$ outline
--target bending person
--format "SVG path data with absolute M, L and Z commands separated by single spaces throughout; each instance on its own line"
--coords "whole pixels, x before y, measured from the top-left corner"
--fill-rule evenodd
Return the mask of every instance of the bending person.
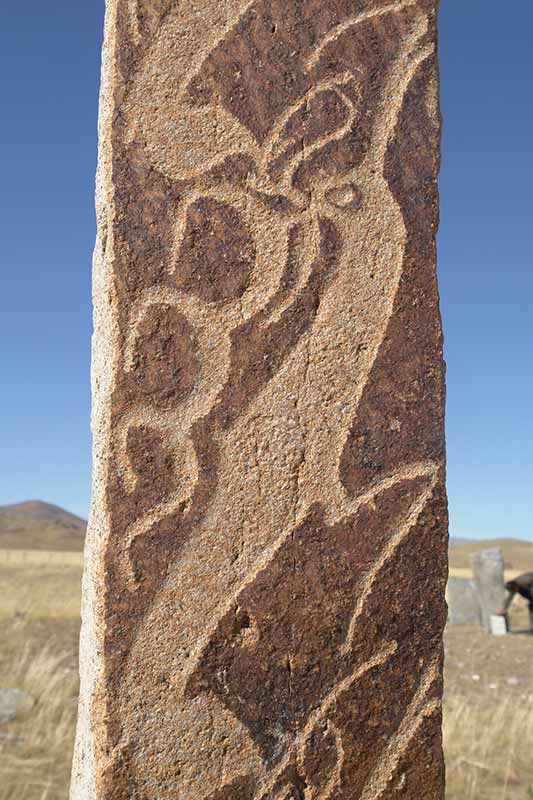
M 508 593 L 504 608 L 502 613 L 506 614 L 516 595 L 518 594 L 528 600 L 529 606 L 529 621 L 530 625 L 529 632 L 533 635 L 533 572 L 528 572 L 517 577 L 506 583 L 505 587 Z

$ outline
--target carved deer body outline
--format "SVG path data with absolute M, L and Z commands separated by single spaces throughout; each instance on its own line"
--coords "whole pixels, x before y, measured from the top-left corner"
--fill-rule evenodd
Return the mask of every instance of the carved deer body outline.
M 429 462 L 411 464 L 355 497 L 349 496 L 339 480 L 339 462 L 350 421 L 354 418 L 388 321 L 401 270 L 404 227 L 402 216 L 383 175 L 383 163 L 407 87 L 418 66 L 433 53 L 432 47 L 423 43 L 428 21 L 422 12 L 414 15 L 415 24 L 393 66 L 383 93 L 392 95 L 390 102 L 383 99 L 373 127 L 372 144 L 362 164 L 346 175 L 317 181 L 306 198 L 294 185 L 294 175 L 301 164 L 336 138 L 341 139 L 352 127 L 357 116 L 351 98 L 343 89 L 355 76 L 343 72 L 318 83 L 280 119 L 262 146 L 235 120 L 227 121 L 227 112 L 221 110 L 228 135 L 228 148 L 220 156 L 220 143 L 214 140 L 210 148 L 199 139 L 197 153 L 190 151 L 177 168 L 174 155 L 166 171 L 172 178 L 191 181 L 176 227 L 172 259 L 167 268 L 173 271 L 184 239 L 188 210 L 202 197 L 229 204 L 238 209 L 245 223 L 264 219 L 264 224 L 254 226 L 261 238 L 256 241 L 257 258 L 249 289 L 241 298 L 219 307 L 208 307 L 196 298 L 178 290 L 147 289 L 132 313 L 125 361 L 131 360 L 137 329 L 152 304 L 176 305 L 194 327 L 208 315 L 210 335 L 218 339 L 221 358 L 202 373 L 190 399 L 168 413 L 139 407 L 124 419 L 115 439 L 126 484 L 133 490 L 136 478 L 127 456 L 127 436 L 130 426 L 146 424 L 159 430 L 174 449 L 185 448 L 191 469 L 191 479 L 178 488 L 172 499 L 149 511 L 128 529 L 123 570 L 132 580 L 128 556 L 130 543 L 147 532 L 157 519 L 190 502 L 198 463 L 189 433 L 196 420 L 213 406 L 226 379 L 230 355 L 232 322 L 248 322 L 265 309 L 278 287 L 279 273 L 263 268 L 269 263 L 278 264 L 280 272 L 287 260 L 290 229 L 297 223 L 301 226 L 303 247 L 298 288 L 304 285 L 320 249 L 320 219 L 329 221 L 339 229 L 343 245 L 335 274 L 346 275 L 346 292 L 355 276 L 349 262 L 366 263 L 380 245 L 390 247 L 389 257 L 397 266 L 383 292 L 385 299 L 377 319 L 362 321 L 375 332 L 355 392 L 342 397 L 339 404 L 347 407 L 346 424 L 341 425 L 334 443 L 307 455 L 293 517 L 279 536 L 260 549 L 253 571 L 231 585 L 230 598 L 204 612 L 196 600 L 186 608 L 190 619 L 205 620 L 205 635 L 194 643 L 184 670 L 174 682 L 176 694 L 183 693 L 222 615 L 287 540 L 295 526 L 304 519 L 312 503 L 321 503 L 330 523 L 356 513 L 358 508 L 403 478 L 427 477 L 425 488 L 410 508 L 403 525 L 366 578 L 366 583 L 354 610 L 343 651 L 349 652 L 356 624 L 379 569 L 413 526 L 432 493 L 439 465 Z M 334 92 L 347 113 L 343 126 L 289 159 L 278 180 L 268 175 L 267 165 L 284 150 L 283 130 L 298 108 L 324 91 Z M 293 757 L 302 765 L 306 739 L 318 718 L 311 716 L 307 725 L 274 770 L 268 770 L 251 744 L 248 755 L 259 788 L 255 800 L 268 798 Z M 211 180 L 213 168 L 232 155 L 250 155 L 258 168 L 245 188 Z M 437 707 L 423 702 L 437 670 L 434 663 L 427 670 L 421 690 L 410 709 L 413 734 L 421 719 Z M 373 229 L 365 214 L 373 206 L 372 197 L 379 197 L 389 241 L 383 237 L 369 243 L 359 232 Z M 309 60 L 310 68 L 318 62 L 329 44 L 372 14 L 366 13 L 344 21 L 319 44 Z M 342 691 L 343 680 L 347 685 L 394 653 L 395 642 L 383 642 L 372 663 L 360 666 L 350 675 L 345 675 L 330 696 Z M 330 780 L 316 800 L 330 800 L 342 776 L 342 733 L 334 731 L 339 758 Z M 213 696 L 196 704 L 197 726 L 215 712 L 223 716 Z M 134 674 L 142 662 L 143 636 L 140 631 L 129 660 Z M 185 117 L 191 112 L 186 92 L 195 72 L 188 75 L 179 96 Z M 417 5 L 410 1 L 382 7 L 375 14 L 396 13 Z M 276 212 L 265 206 L 265 199 L 280 196 L 287 201 L 284 212 Z M 259 325 L 272 324 L 291 302 L 290 295 Z M 190 648 L 192 631 L 181 631 L 176 647 Z M 228 717 L 229 737 L 242 735 L 242 725 Z M 246 2 L 230 30 L 255 3 Z M 198 791 L 191 773 L 185 792 Z M 197 112 L 212 121 L 213 107 Z M 328 697 L 322 699 L 321 713 L 327 717 Z M 275 796 L 282 800 L 288 788 L 283 786 Z M 161 589 L 175 594 L 176 574 L 172 586 Z M 157 621 L 157 597 L 151 609 Z M 317 369 L 314 380 L 325 380 Z M 178 607 L 188 589 L 185 581 L 182 595 Z M 195 163 L 191 170 L 187 165 L 188 157 Z M 179 105 L 171 112 L 180 115 Z

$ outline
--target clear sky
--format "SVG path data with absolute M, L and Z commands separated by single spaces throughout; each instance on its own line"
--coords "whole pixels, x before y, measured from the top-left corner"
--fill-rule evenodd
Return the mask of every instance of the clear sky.
M 533 539 L 533 270 L 532 266 L 533 110 L 533 51 L 531 47 L 533 8 L 529 0 L 517 0 L 513 6 L 484 0 L 441 0 L 440 53 L 444 120 L 439 269 L 448 371 L 447 432 L 451 534 L 457 536 L 516 536 Z M 93 190 L 96 153 L 96 125 L 103 1 L 27 0 L 4 10 L 0 35 L 2 121 L 0 126 L 1 190 L 1 248 L 0 341 L 2 368 L 0 403 L 0 504 L 38 497 L 86 516 L 90 491 L 89 374 L 91 321 L 90 276 L 94 229 Z

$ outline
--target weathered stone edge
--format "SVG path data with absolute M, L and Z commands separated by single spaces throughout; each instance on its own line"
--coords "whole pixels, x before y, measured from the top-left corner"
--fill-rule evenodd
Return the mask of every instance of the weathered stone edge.
M 112 137 L 113 119 L 116 105 L 117 65 L 115 32 L 119 0 L 106 0 L 99 101 L 98 134 L 98 163 L 96 175 L 95 194 L 97 233 L 93 259 L 93 324 L 91 378 L 92 398 L 91 426 L 93 438 L 92 491 L 91 503 L 84 555 L 84 571 L 82 589 L 82 622 L 79 659 L 80 669 L 80 694 L 70 793 L 70 800 L 96 800 L 96 746 L 95 725 L 92 714 L 98 695 L 98 687 L 103 667 L 103 598 L 97 594 L 97 586 L 103 586 L 104 542 L 108 539 L 109 525 L 105 496 L 107 478 L 111 412 L 110 403 L 116 374 L 117 354 L 117 335 L 113 309 L 115 302 L 113 267 L 113 230 L 114 204 Z

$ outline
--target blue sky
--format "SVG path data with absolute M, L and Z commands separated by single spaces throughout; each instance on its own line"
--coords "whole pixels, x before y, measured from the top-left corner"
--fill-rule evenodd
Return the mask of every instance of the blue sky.
M 531 232 L 533 172 L 532 32 L 533 6 L 525 0 L 510 5 L 482 0 L 442 0 L 440 34 L 442 101 L 444 118 L 439 271 L 448 371 L 447 432 L 451 534 L 457 536 L 516 536 L 533 539 L 533 358 L 533 281 Z M 2 155 L 0 340 L 2 367 L 0 473 L 0 504 L 40 497 L 86 516 L 90 495 L 89 370 L 91 321 L 90 275 L 94 230 L 93 191 L 96 150 L 96 124 L 103 1 L 29 0 L 4 12 L 0 45 L 3 114 L 0 129 L 0 151 Z

